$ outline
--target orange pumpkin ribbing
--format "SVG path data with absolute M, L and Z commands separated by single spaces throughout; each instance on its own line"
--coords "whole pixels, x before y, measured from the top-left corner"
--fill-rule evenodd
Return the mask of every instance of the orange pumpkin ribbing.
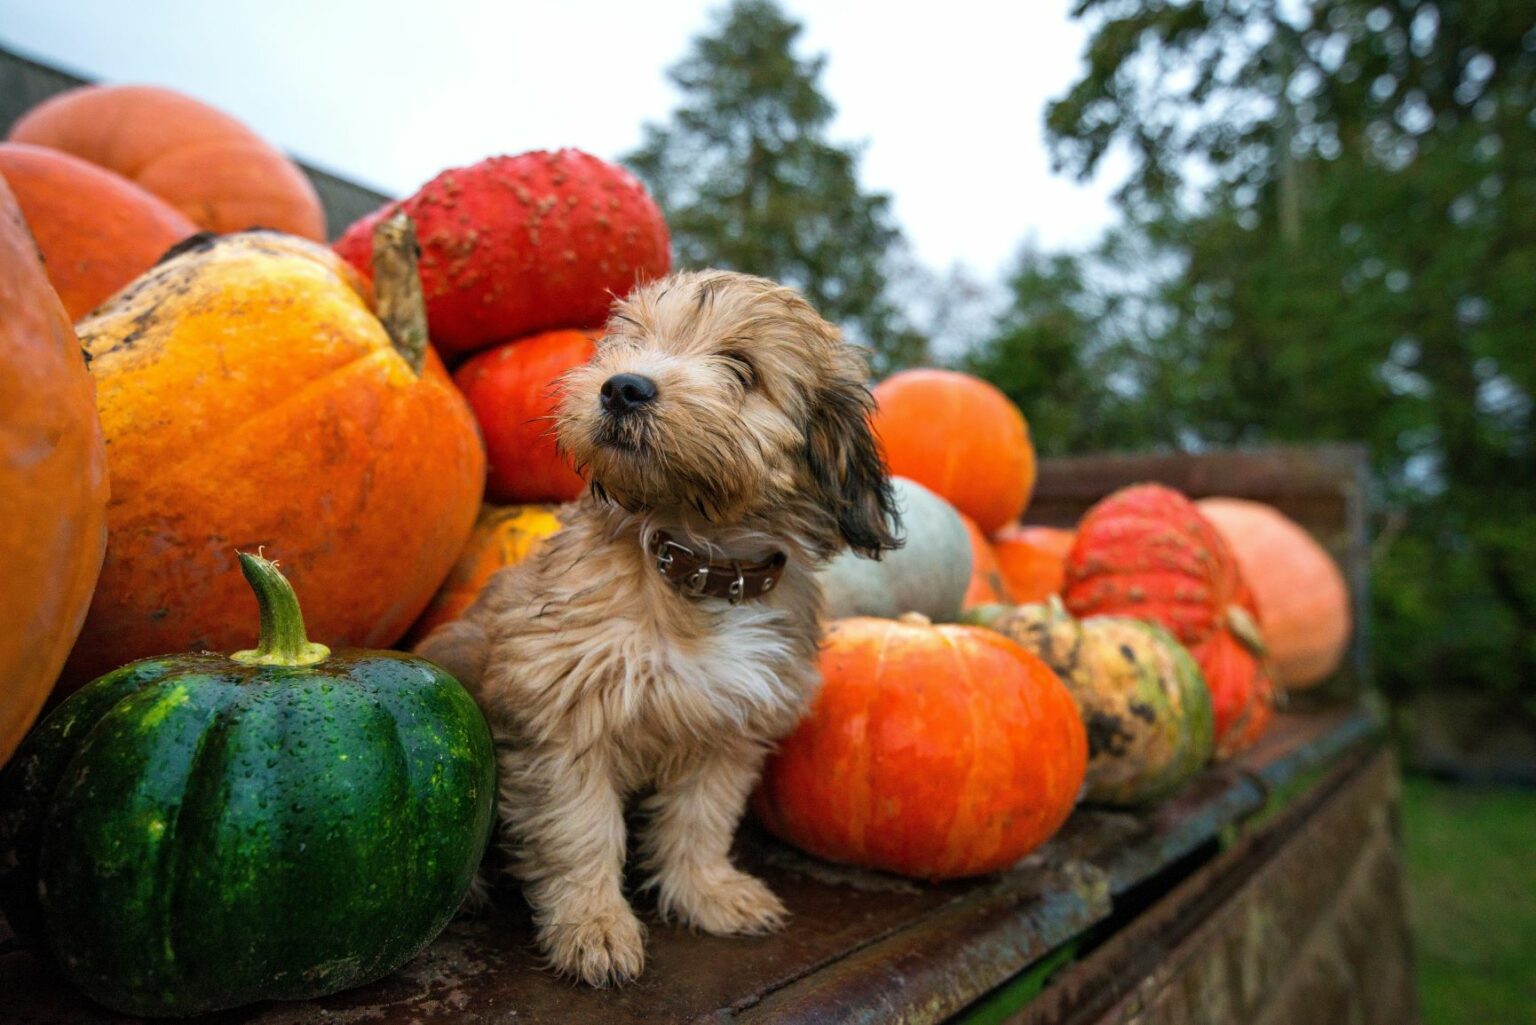
M 1064 684 L 1039 660 L 1006 638 L 975 628 L 857 618 L 837 621 L 829 630 L 821 662 L 825 683 L 811 714 L 771 758 L 754 806 L 771 831 L 821 857 L 929 879 L 979 874 L 1007 867 L 1053 834 L 1073 808 L 1086 769 L 1087 737 L 1075 705 Z

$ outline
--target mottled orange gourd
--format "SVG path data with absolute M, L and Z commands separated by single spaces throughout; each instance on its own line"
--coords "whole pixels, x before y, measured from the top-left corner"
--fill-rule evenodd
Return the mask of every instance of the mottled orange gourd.
M 548 537 L 562 529 L 558 507 L 542 505 L 501 506 L 486 504 L 482 509 L 473 531 L 439 590 L 410 631 L 405 646 L 410 648 L 437 626 L 457 618 L 478 596 L 491 576 L 501 569 L 520 563 L 534 553 Z
M 186 650 L 232 650 L 248 643 L 252 598 L 235 567 L 236 549 L 264 550 L 303 593 L 310 638 L 333 647 L 386 647 L 398 640 L 434 594 L 472 530 L 484 486 L 484 457 L 471 414 L 433 353 L 415 370 L 376 315 L 370 289 L 331 250 L 287 234 L 254 232 L 203 240 L 161 264 L 77 326 L 91 358 L 113 481 L 108 555 L 95 600 L 68 672 L 73 684 L 145 655 Z
M 873 420 L 892 473 L 908 477 L 940 495 L 973 520 L 988 535 L 1019 519 L 1027 505 L 1036 480 L 1036 456 L 1022 412 L 995 386 L 971 375 L 948 370 L 924 368 L 898 372 L 872 389 L 878 406 Z
M 964 599 L 963 607 L 968 608 L 988 604 L 1011 603 L 1015 600 L 1000 566 L 998 557 L 986 536 L 972 519 L 961 513 L 962 521 L 965 525 L 969 538 L 973 555 L 973 564 L 971 580 Z
M 1061 591 L 1064 581 L 1065 561 L 1075 539 L 1075 532 L 1056 528 L 1009 524 L 990 539 L 1001 571 L 1015 602 L 1022 604 L 1041 602 Z
M 1117 491 L 1090 508 L 1078 525 L 1076 540 L 1067 559 L 1063 598 L 1073 616 L 1120 615 L 1154 622 L 1168 629 L 1196 658 L 1211 690 L 1218 757 L 1227 757 L 1251 743 L 1268 721 L 1274 689 L 1265 664 L 1256 607 L 1235 558 L 1214 526 L 1202 517 L 1193 503 L 1178 491 L 1158 484 L 1139 484 Z M 1249 648 L 1250 658 L 1237 658 L 1231 645 Z M 1206 644 L 1217 635 L 1225 635 L 1218 645 Z
M 559 399 L 557 386 L 560 375 L 592 358 L 599 330 L 556 330 L 504 343 L 470 358 L 453 373 L 454 382 L 465 395 L 480 426 L 487 450 L 487 500 L 504 504 L 571 501 L 581 495 L 587 485 L 557 448 L 553 419 Z
M 937 625 L 906 617 L 902 621 L 862 618 L 839 620 L 829 628 L 821 658 L 824 686 L 811 713 L 768 762 L 753 808 L 770 831 L 810 853 L 830 860 L 933 879 L 974 875 L 1006 868 L 1052 836 L 1070 814 L 1083 783 L 1087 760 L 1086 731 L 1067 686 L 1038 658 L 1002 636 L 976 627 Z
M 1263 625 L 1264 638 L 1277 684 L 1289 690 L 1316 686 L 1335 672 L 1343 659 L 1351 633 L 1352 621 L 1348 588 L 1338 565 L 1306 530 L 1271 507 L 1259 502 L 1228 498 L 1208 498 L 1196 503 L 1202 514 L 1216 526 L 1236 556 L 1243 575 L 1253 591 Z
M 0 622 L 7 624 L 0 632 L 0 766 L 8 760 L 51 691 L 83 621 L 101 565 L 106 538 L 107 470 L 104 442 L 96 411 L 93 385 L 70 320 L 48 282 L 25 220 L 4 180 L 0 176 L 0 409 L 0 524 Z
M 204 230 L 223 233 L 258 227 L 283 231 L 316 240 L 325 238 L 324 214 L 317 193 L 299 167 L 237 119 L 205 103 L 170 89 L 141 85 L 87 85 L 56 94 L 27 112 L 10 128 L 9 139 L 61 150 L 120 174 L 171 204 Z
M 44 257 L 47 276 L 72 321 L 79 319 L 151 267 L 168 248 L 196 232 L 198 227 L 170 205 L 121 176 L 59 151 L 31 145 L 0 143 L 0 175 L 6 179 Z

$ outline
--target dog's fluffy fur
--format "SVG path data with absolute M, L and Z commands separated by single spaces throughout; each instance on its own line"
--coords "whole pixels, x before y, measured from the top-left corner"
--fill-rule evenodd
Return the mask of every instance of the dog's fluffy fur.
M 847 544 L 871 558 L 896 545 L 889 478 L 867 421 L 871 405 L 862 357 L 795 292 L 760 278 L 714 271 L 680 274 L 647 286 L 617 304 L 594 360 L 564 377 L 557 432 L 562 448 L 590 480 L 591 494 L 574 508 L 566 527 L 529 560 L 498 573 L 463 618 L 436 631 L 417 650 L 451 670 L 475 694 L 498 736 L 503 847 L 534 914 L 540 946 L 554 968 L 597 986 L 633 978 L 644 966 L 643 929 L 622 893 L 626 797 L 646 793 L 640 854 L 662 916 L 715 934 L 749 934 L 778 928 L 786 910 L 762 883 L 731 865 L 728 848 L 767 749 L 795 724 L 819 684 L 816 663 L 821 595 L 811 572 Z M 733 606 L 723 599 L 686 597 L 661 578 L 645 544 L 657 529 L 720 558 L 753 562 L 782 550 L 789 558 L 778 586 L 769 595 Z M 602 383 L 619 372 L 644 375 L 656 382 L 658 397 L 637 413 L 616 419 L 598 401 Z

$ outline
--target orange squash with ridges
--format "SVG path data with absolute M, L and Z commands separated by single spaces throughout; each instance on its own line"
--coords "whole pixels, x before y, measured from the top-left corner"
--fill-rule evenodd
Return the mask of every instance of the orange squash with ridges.
M 0 622 L 7 624 L 0 632 L 0 766 L 8 760 L 50 693 L 84 619 L 104 556 L 108 491 L 106 456 L 90 375 L 70 320 L 49 284 L 26 223 L 5 181 L 0 177 L 0 402 L 6 413 L 0 420 L 0 580 Z
M 1067 686 L 1039 659 L 1008 639 L 979 627 L 930 625 L 920 616 L 899 621 L 868 618 L 837 620 L 828 631 L 820 661 L 824 684 L 810 714 L 769 760 L 753 806 L 771 832 L 810 853 L 829 860 L 933 879 L 975 875 L 1007 868 L 1053 835 L 1070 814 L 1083 784 L 1087 761 L 1086 730 Z
M 484 457 L 470 412 L 425 340 L 419 299 L 397 303 L 397 288 L 381 289 L 380 311 L 410 309 L 393 337 L 373 308 L 370 289 L 330 250 L 291 235 L 254 232 L 200 240 L 157 267 L 77 326 L 91 359 L 113 480 L 108 554 L 97 593 L 69 670 L 75 684 L 140 656 L 183 650 L 232 650 L 248 640 L 251 597 L 234 568 L 236 550 L 263 547 L 303 593 L 311 637 L 333 647 L 385 647 L 397 641 L 431 599 L 472 529 L 483 489 Z M 415 243 L 402 237 L 390 246 L 391 266 L 407 264 Z M 414 266 L 388 275 L 391 281 L 414 282 Z

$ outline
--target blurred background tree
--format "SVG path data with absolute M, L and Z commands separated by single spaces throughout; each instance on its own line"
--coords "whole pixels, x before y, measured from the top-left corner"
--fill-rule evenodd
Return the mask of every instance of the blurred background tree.
M 1114 146 L 1129 152 L 1135 168 L 1118 197 L 1125 227 L 1063 281 L 1018 288 L 992 348 L 1013 340 L 1021 355 L 994 368 L 972 362 L 1024 400 L 1029 391 L 1006 375 L 1030 374 L 1032 416 L 1062 403 L 1099 419 L 1067 437 L 1075 449 L 1133 444 L 1178 446 L 1359 439 L 1370 447 L 1385 513 L 1375 558 L 1375 651 L 1383 685 L 1396 694 L 1429 684 L 1503 690 L 1511 714 L 1536 716 L 1536 463 L 1531 424 L 1536 381 L 1536 23 L 1529 0 L 1466 3 L 1240 0 L 1079 0 L 1074 13 L 1092 24 L 1087 71 L 1047 115 L 1057 165 L 1085 177 Z M 1147 274 L 1113 280 L 1098 312 L 1134 299 L 1156 311 L 1130 325 L 1082 313 L 1074 286 L 1115 272 L 1114 256 L 1133 236 Z M 1105 353 L 1121 381 L 1093 365 Z
M 843 326 L 852 339 L 871 347 L 878 372 L 925 359 L 926 340 L 891 296 L 888 284 L 889 262 L 901 249 L 902 236 L 885 194 L 862 190 L 857 179 L 858 149 L 834 144 L 826 137 L 835 110 L 819 87 L 825 57 L 798 57 L 794 49 L 802 28 L 769 0 L 737 0 L 717 15 L 714 31 L 695 39 L 691 52 L 668 72 L 684 98 L 667 125 L 646 124 L 641 148 L 624 158 L 655 196 L 670 225 L 677 262 L 683 267 L 724 266 L 773 278 L 797 286 L 824 315 Z

